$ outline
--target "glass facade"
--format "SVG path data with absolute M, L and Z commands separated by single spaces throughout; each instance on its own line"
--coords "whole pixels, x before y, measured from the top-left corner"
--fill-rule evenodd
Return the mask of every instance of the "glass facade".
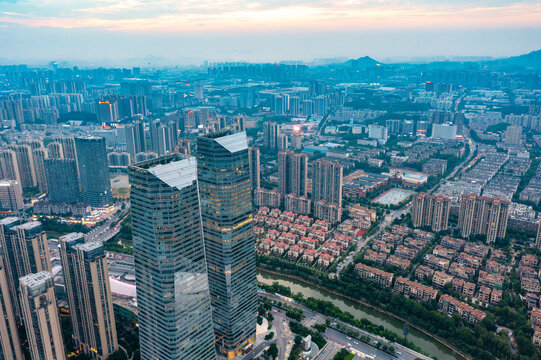
M 44 160 L 44 166 L 48 187 L 48 193 L 51 203 L 63 203 L 70 204 L 79 203 L 81 200 L 80 195 L 76 161 L 71 159 L 57 159 L 53 158 Z
M 196 158 L 173 154 L 135 164 L 129 168 L 131 195 L 132 222 L 138 307 L 138 318 L 140 334 L 141 359 L 146 360 L 166 359 L 171 360 L 199 360 L 216 359 L 215 342 L 212 325 L 212 316 L 208 285 L 197 178 Z
M 112 197 L 109 173 L 105 139 L 100 137 L 87 136 L 89 137 L 79 137 L 75 138 L 75 143 L 78 169 L 80 180 L 82 199 L 84 203 L 93 207 L 103 207 L 112 204 Z
M 225 356 L 231 358 L 239 355 L 244 347 L 255 340 L 258 303 L 255 255 L 255 240 L 253 232 L 253 215 L 247 141 L 245 133 L 220 132 L 198 138 L 197 144 L 198 168 L 198 175 L 209 281 L 215 333 L 219 350 Z

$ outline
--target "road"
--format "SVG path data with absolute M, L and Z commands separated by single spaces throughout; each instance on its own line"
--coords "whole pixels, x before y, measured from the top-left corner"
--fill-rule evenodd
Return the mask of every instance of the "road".
M 117 234 L 120 230 L 120 223 L 129 212 L 129 202 L 125 202 L 125 208 L 107 220 L 101 225 L 94 228 L 89 232 L 85 234 L 85 238 L 87 242 L 97 242 L 95 241 L 105 242 L 109 240 Z M 112 227 L 113 223 L 116 225 Z
M 501 333 L 499 332 L 504 331 L 507 333 L 509 340 L 510 344 L 510 348 L 513 355 L 517 355 L 516 343 L 513 335 L 513 331 L 510 329 L 506 327 L 501 326 L 497 326 L 496 334 L 497 333 Z
M 336 276 L 339 277 L 341 271 L 354 261 L 357 254 L 373 239 L 378 238 L 383 231 L 397 218 L 406 213 L 409 209 L 409 203 L 406 206 L 400 209 L 392 211 L 391 213 L 386 215 L 383 221 L 379 224 L 378 229 L 374 234 L 370 236 L 365 239 L 359 241 L 355 250 L 350 253 L 337 267 Z
M 331 359 L 333 355 L 343 347 L 351 346 L 354 349 L 368 355 L 375 354 L 377 359 L 389 360 L 395 358 L 395 359 L 412 360 L 419 358 L 428 360 L 429 358 L 399 344 L 393 343 L 381 337 L 350 325 L 339 320 L 334 319 L 331 323 L 331 327 L 340 325 L 360 334 L 359 336 L 368 336 L 370 339 L 370 343 L 374 345 L 378 342 L 394 347 L 397 351 L 395 356 L 390 355 L 356 339 L 353 339 L 342 333 L 328 327 L 325 333 L 325 337 L 334 344 L 332 348 L 324 348 L 316 359 L 320 360 Z M 276 339 L 277 344 L 281 350 L 288 344 L 287 337 L 292 345 L 293 336 L 287 326 L 288 321 L 284 315 L 284 311 L 274 308 L 272 313 L 275 318 L 272 325 L 276 327 L 275 334 L 281 334 L 282 340 L 279 335 Z M 304 319 L 301 322 L 305 327 L 310 328 L 316 323 L 325 324 L 326 316 L 312 310 L 301 304 L 294 302 L 290 303 L 303 310 Z M 284 302 L 285 298 L 271 293 L 264 293 L 260 295 L 275 301 Z M 280 360 L 282 360 L 282 353 L 280 349 Z M 321 355 L 324 353 L 328 355 Z

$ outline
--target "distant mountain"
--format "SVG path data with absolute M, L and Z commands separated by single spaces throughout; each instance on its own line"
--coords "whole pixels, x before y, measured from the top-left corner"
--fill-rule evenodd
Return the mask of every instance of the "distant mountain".
M 509 58 L 496 60 L 495 62 L 499 64 L 505 64 L 524 67 L 525 68 L 531 68 L 538 71 L 541 71 L 541 50 L 537 50 L 526 54 Z
M 382 65 L 382 63 L 368 56 L 364 56 L 357 59 L 352 59 L 347 61 L 342 65 L 349 66 L 355 68 L 364 68 Z

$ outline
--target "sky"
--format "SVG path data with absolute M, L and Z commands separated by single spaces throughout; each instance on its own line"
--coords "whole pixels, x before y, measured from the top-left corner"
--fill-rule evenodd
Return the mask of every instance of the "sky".
M 152 63 L 174 65 L 199 64 L 203 61 L 243 61 L 256 62 L 292 60 L 309 62 L 314 59 L 339 57 L 356 58 L 367 55 L 379 60 L 430 57 L 473 56 L 507 57 L 541 49 L 541 1 L 533 0 L 258 0 L 0 0 L 0 63 L 14 63 L 19 62 L 35 64 L 63 60 L 90 66 L 105 64 L 128 65 Z

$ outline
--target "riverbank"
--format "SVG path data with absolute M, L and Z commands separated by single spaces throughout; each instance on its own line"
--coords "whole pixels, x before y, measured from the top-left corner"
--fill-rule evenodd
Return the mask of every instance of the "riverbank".
M 370 309 L 394 319 L 408 324 L 412 328 L 418 331 L 454 353 L 458 358 L 471 360 L 472 357 L 464 353 L 455 347 L 455 346 L 444 339 L 434 335 L 414 324 L 406 320 L 405 319 L 390 312 L 377 307 L 362 300 L 353 298 L 350 297 L 327 288 L 298 276 L 288 274 L 284 274 L 279 272 L 261 267 L 257 267 L 259 272 L 281 277 L 299 282 L 316 289 L 333 295 L 335 296 Z

